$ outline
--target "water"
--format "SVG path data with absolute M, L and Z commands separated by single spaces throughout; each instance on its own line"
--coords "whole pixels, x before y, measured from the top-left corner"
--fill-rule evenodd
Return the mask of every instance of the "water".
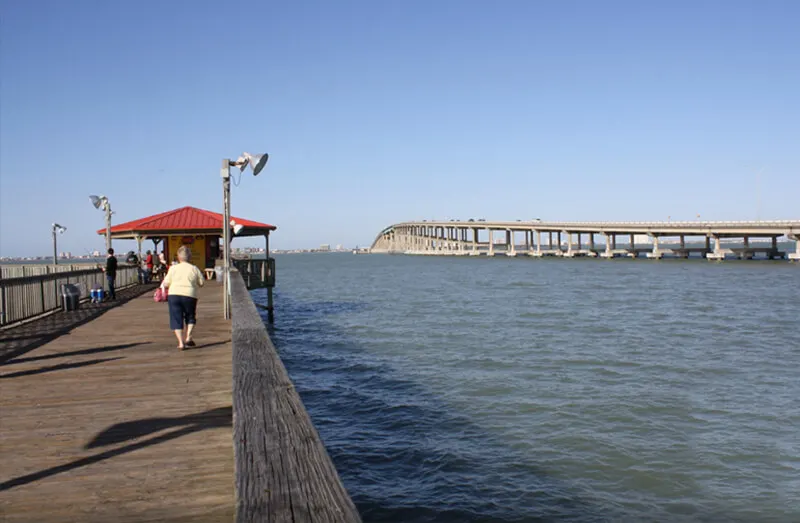
M 784 262 L 729 262 L 685 261 L 419 257 L 379 255 L 280 255 L 274 341 L 354 501 L 367 522 L 702 521 L 800 522 L 800 335 L 798 331 L 800 267 Z

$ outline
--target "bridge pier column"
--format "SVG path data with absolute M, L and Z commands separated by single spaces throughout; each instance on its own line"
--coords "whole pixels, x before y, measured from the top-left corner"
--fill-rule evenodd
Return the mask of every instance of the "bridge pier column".
M 685 240 L 685 236 L 680 234 L 679 239 L 679 249 L 676 253 L 677 256 L 681 258 L 685 259 L 689 257 L 689 252 L 684 249 L 686 249 Z
M 750 245 L 749 236 L 744 236 L 743 241 L 743 249 L 739 257 L 740 259 L 744 259 L 748 260 L 753 258 L 754 254 L 750 249 Z
M 777 237 L 773 236 L 772 239 L 772 244 L 770 253 L 769 258 L 771 260 L 778 256 L 779 256 L 778 251 L 777 241 Z
M 637 257 L 637 252 L 635 249 L 635 236 L 632 232 L 630 235 L 629 233 L 630 243 L 630 248 L 629 255 L 632 259 Z
M 554 251 L 553 240 L 553 233 L 551 230 L 549 233 L 549 238 L 548 249 L 550 252 L 550 254 L 554 254 L 553 249 Z
M 659 238 L 656 234 L 651 235 L 653 243 L 653 249 L 651 253 L 647 253 L 647 257 L 651 259 L 660 259 L 664 256 L 661 250 L 660 252 L 659 245 Z
M 572 238 L 572 233 L 568 231 L 564 231 L 562 232 L 566 235 L 567 241 L 567 251 L 561 255 L 565 257 L 571 258 L 574 257 Z
M 510 229 L 506 231 L 506 251 L 507 249 L 506 256 L 516 256 L 514 232 Z
M 789 260 L 792 261 L 800 262 L 800 235 L 788 235 L 788 238 L 795 241 L 795 252 L 788 255 Z
M 562 246 L 562 234 L 561 232 L 557 232 L 557 253 L 558 257 L 563 255 Z
M 531 254 L 532 256 L 541 257 L 542 253 L 541 252 L 541 232 L 537 230 L 532 230 L 531 233 L 532 247 Z
M 493 231 L 492 229 L 488 229 L 489 245 L 489 249 L 488 256 L 495 256 L 494 247 Z
M 596 257 L 598 255 L 595 249 L 595 234 L 594 232 L 590 232 L 589 234 L 588 232 L 589 242 L 589 249 L 588 256 L 592 257 Z
M 614 256 L 612 249 L 612 239 L 615 235 L 604 232 L 603 233 L 605 244 L 605 248 L 604 252 L 600 254 L 600 257 L 610 259 Z
M 708 260 L 715 261 L 721 261 L 725 259 L 725 255 L 722 251 L 721 244 L 721 238 L 717 234 L 714 238 L 714 251 L 706 256 Z

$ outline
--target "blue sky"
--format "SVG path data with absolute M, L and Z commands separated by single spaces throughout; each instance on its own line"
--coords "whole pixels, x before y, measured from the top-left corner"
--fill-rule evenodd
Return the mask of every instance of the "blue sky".
M 89 193 L 108 195 L 118 223 L 186 205 L 221 211 L 220 160 L 243 152 L 270 152 L 270 163 L 260 177 L 246 176 L 232 194 L 233 214 L 278 225 L 271 244 L 277 248 L 313 247 L 323 243 L 367 246 L 384 225 L 410 219 L 454 218 L 588 220 L 733 219 L 800 218 L 800 30 L 800 2 L 403 1 L 279 2 L 144 1 L 140 2 L 5 0 L 0 11 L 0 256 L 49 254 L 52 221 L 68 226 L 58 246 L 77 254 L 102 246 L 103 215 L 89 204 Z

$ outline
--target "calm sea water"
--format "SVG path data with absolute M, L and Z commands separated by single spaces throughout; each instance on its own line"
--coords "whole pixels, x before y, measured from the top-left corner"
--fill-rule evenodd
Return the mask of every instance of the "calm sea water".
M 279 256 L 274 341 L 350 493 L 367 522 L 687 521 L 800 522 L 800 331 L 800 266 L 782 262 L 729 262 L 685 261 L 419 257 L 380 255 L 325 254 Z

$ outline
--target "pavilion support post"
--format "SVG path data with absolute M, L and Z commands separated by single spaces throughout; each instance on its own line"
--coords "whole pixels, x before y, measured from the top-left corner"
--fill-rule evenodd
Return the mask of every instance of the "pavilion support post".
M 139 283 L 146 283 L 143 273 L 142 266 L 142 241 L 145 239 L 141 236 L 137 235 L 136 234 L 135 239 L 137 243 L 137 253 L 139 266 L 138 269 Z

